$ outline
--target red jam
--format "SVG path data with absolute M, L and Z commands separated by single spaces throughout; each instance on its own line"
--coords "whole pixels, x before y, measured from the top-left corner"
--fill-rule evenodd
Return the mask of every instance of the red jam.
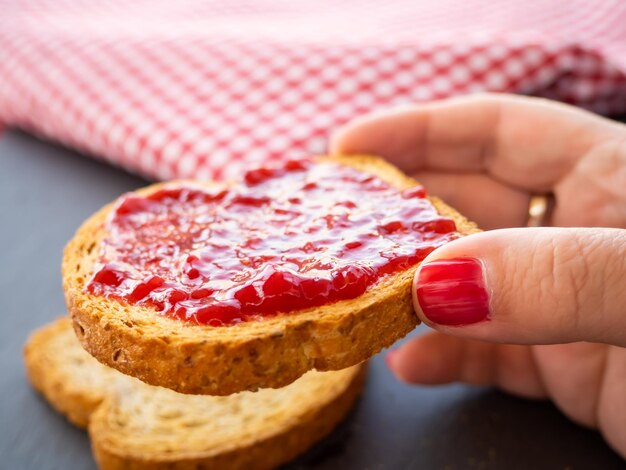
M 171 185 L 146 196 L 131 194 L 122 197 L 106 223 L 106 235 L 95 272 L 87 286 L 88 292 L 136 305 L 153 307 L 166 316 L 213 325 L 232 324 L 358 297 L 382 277 L 414 265 L 439 246 L 459 236 L 453 220 L 438 215 L 421 186 L 401 191 L 373 176 L 339 164 L 291 161 L 279 168 L 263 168 L 247 172 L 242 182 L 232 186 L 216 186 L 209 189 L 185 185 Z

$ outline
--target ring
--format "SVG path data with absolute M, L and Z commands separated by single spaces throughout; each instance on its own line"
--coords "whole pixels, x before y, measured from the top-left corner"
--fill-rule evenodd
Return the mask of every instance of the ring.
M 530 198 L 528 210 L 528 218 L 527 227 L 539 227 L 544 226 L 550 211 L 552 198 L 546 195 L 535 195 Z

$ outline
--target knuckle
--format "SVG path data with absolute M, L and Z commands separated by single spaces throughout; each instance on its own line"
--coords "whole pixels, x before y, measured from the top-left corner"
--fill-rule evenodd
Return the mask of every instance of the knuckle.
M 626 266 L 622 257 L 610 255 L 626 252 L 626 237 L 613 233 L 607 233 L 606 229 L 563 229 L 564 237 L 555 237 L 551 243 L 553 256 L 552 280 L 553 284 L 552 296 L 555 307 L 556 320 L 566 331 L 588 335 L 590 331 L 585 331 L 594 325 L 597 329 L 603 322 L 602 316 L 610 310 L 610 296 L 608 292 L 615 280 L 624 276 Z
M 499 264 L 502 269 L 498 271 L 493 307 L 499 318 L 506 323 L 527 325 L 526 334 L 536 331 L 540 340 L 555 341 L 575 341 L 584 338 L 591 341 L 615 337 L 619 333 L 616 328 L 623 320 L 623 306 L 626 302 L 626 230 L 601 228 L 552 228 L 525 231 L 523 240 L 500 245 Z
M 539 305 L 552 305 L 552 312 L 551 319 L 555 327 L 565 331 L 579 331 L 581 324 L 581 313 L 587 301 L 588 291 L 587 287 L 590 277 L 589 254 L 594 248 L 593 244 L 583 243 L 575 233 L 564 228 L 562 233 L 549 237 L 544 250 L 540 250 L 544 255 L 537 258 L 534 273 L 539 281 L 537 294 Z

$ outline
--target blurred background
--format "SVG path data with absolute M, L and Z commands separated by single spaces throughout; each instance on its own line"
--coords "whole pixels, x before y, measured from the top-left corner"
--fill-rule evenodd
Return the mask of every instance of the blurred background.
M 0 1 L 0 122 L 9 127 L 18 127 L 112 162 L 151 179 L 235 177 L 244 167 L 264 162 L 323 152 L 330 132 L 352 118 L 377 109 L 483 91 L 510 92 L 541 96 L 576 104 L 607 116 L 626 113 L 626 3 L 621 0 L 558 0 L 506 1 L 464 0 L 417 1 L 333 0 L 172 1 L 160 0 L 44 0 Z
M 362 114 L 388 107 L 486 91 L 518 93 L 552 98 L 616 118 L 626 115 L 626 1 L 622 0 L 415 0 L 297 0 L 183 0 L 0 0 L 0 291 L 4 294 L 0 336 L 1 393 L 0 422 L 0 468 L 94 468 L 86 435 L 56 416 L 25 382 L 20 347 L 31 330 L 65 312 L 59 270 L 62 248 L 81 222 L 94 211 L 120 194 L 155 180 L 178 178 L 236 178 L 244 168 L 268 162 L 324 152 L 329 135 L 342 124 Z M 623 462 L 596 433 L 573 424 L 549 403 L 524 401 L 487 389 L 458 385 L 435 388 L 406 386 L 394 380 L 380 357 L 373 358 L 368 386 L 359 407 L 340 429 L 291 468 L 352 468 L 601 469 L 624 468 Z

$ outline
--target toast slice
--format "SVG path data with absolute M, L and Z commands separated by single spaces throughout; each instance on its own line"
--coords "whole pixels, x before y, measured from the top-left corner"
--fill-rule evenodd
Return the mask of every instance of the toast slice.
M 87 220 L 66 247 L 62 266 L 65 296 L 78 338 L 87 351 L 103 363 L 150 384 L 166 387 L 182 393 L 222 395 L 268 387 L 277 388 L 289 384 L 309 370 L 339 370 L 362 362 L 407 334 L 419 323 L 412 307 L 411 284 L 417 266 L 383 278 L 357 298 L 226 327 L 194 324 L 159 315 L 153 308 L 127 305 L 117 301 L 87 294 L 84 287 L 92 275 L 105 232 L 102 227 L 112 208 L 109 204 Z M 318 161 L 330 161 L 374 175 L 401 190 L 414 187 L 417 183 L 381 158 L 364 156 L 345 157 L 318 157 Z M 474 224 L 436 198 L 430 200 L 440 214 L 454 219 L 459 232 L 464 235 L 479 231 Z M 138 192 L 147 195 L 163 186 L 156 184 Z
M 25 359 L 28 376 L 34 387 L 60 412 L 80 427 L 88 427 L 96 460 L 101 469 L 218 469 L 272 468 L 291 460 L 330 432 L 349 412 L 361 390 L 365 375 L 365 366 L 358 366 L 335 372 L 311 372 L 281 390 L 264 390 L 256 393 L 244 392 L 226 397 L 196 396 L 179 394 L 170 390 L 145 384 L 99 363 L 82 348 L 74 335 L 69 318 L 61 318 L 33 333 L 25 348 Z

